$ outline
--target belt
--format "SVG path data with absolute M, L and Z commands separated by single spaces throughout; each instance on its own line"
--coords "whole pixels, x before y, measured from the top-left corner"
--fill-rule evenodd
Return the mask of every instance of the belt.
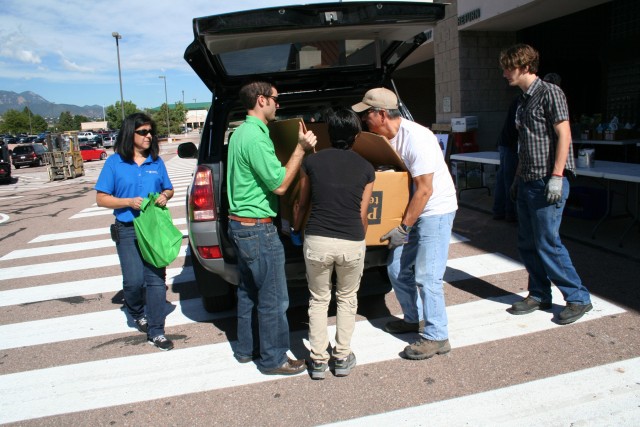
M 259 224 L 264 223 L 272 223 L 272 218 L 269 217 L 265 218 L 252 218 L 240 217 L 233 215 L 228 215 L 228 218 L 235 221 L 243 223 Z

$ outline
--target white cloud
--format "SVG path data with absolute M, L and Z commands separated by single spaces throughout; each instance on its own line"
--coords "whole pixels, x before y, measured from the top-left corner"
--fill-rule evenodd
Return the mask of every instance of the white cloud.
M 20 28 L 15 29 L 17 30 L 6 34 L 3 32 L 0 33 L 0 55 L 9 58 L 15 59 L 22 62 L 32 64 L 38 64 L 42 62 L 40 56 L 31 49 L 30 48 L 34 43 L 24 34 Z
M 61 62 L 64 68 L 65 69 L 71 71 L 85 73 L 85 72 L 92 73 L 95 71 L 94 68 L 79 65 L 66 59 L 67 58 L 61 58 Z

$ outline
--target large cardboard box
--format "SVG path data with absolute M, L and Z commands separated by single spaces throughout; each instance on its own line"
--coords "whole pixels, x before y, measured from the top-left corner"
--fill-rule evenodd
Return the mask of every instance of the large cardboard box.
M 368 228 L 365 237 L 366 244 L 369 246 L 382 245 L 387 245 L 388 241 L 380 242 L 380 237 L 392 229 L 400 225 L 407 205 L 409 200 L 409 189 L 410 181 L 408 172 L 400 172 L 386 171 L 384 172 L 376 172 L 376 179 L 374 183 L 374 187 L 368 210 Z
M 386 245 L 388 241 L 380 242 L 381 236 L 401 223 L 409 199 L 410 177 L 403 162 L 385 137 L 368 132 L 361 132 L 353 146 L 353 150 L 369 161 L 376 169 L 376 178 L 368 211 L 368 228 L 365 238 L 367 246 Z
M 352 149 L 369 161 L 377 170 L 373 191 L 368 212 L 368 228 L 365 238 L 367 246 L 380 245 L 385 245 L 389 242 L 380 242 L 380 237 L 387 232 L 400 224 L 409 199 L 410 178 L 405 166 L 386 138 L 369 132 L 361 132 Z M 276 155 L 284 166 L 296 147 L 300 119 L 289 119 L 269 123 L 270 135 L 275 147 Z M 280 214 L 283 224 L 290 224 L 293 220 L 293 208 L 298 197 L 299 188 L 297 178 L 285 195 L 280 198 Z M 318 139 L 316 151 L 331 147 L 325 123 L 305 123 L 305 129 L 313 130 Z
M 301 118 L 290 119 L 271 122 L 268 125 L 270 137 L 274 143 L 276 157 L 280 160 L 282 166 L 285 166 L 296 147 L 298 141 L 299 123 L 303 122 L 303 128 L 306 132 L 306 127 Z M 293 223 L 293 207 L 298 197 L 299 190 L 298 177 L 295 178 L 285 194 L 280 197 L 280 215 L 284 233 L 289 231 L 289 225 Z

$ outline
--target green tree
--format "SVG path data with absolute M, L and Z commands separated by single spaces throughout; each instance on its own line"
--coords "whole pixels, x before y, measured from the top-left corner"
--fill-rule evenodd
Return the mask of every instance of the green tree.
M 25 133 L 29 131 L 28 117 L 22 113 L 14 109 L 10 109 L 5 112 L 2 117 L 2 122 L 0 123 L 0 127 L 3 133 L 17 134 L 21 133 Z
M 169 133 L 174 134 L 181 133 L 181 128 L 184 124 L 186 117 L 187 111 L 183 103 L 178 102 L 170 106 L 168 113 L 170 131 Z M 167 104 L 163 104 L 158 110 L 149 111 L 152 118 L 156 123 L 159 135 L 167 135 Z
M 182 133 L 182 129 L 185 123 L 187 115 L 187 110 L 183 102 L 176 102 L 173 109 L 170 110 L 170 114 L 171 130 L 172 133 Z
M 122 122 L 121 102 L 117 101 L 114 105 L 107 106 L 105 109 L 105 114 L 109 129 L 120 129 Z M 125 117 L 138 111 L 138 109 L 136 105 L 130 101 L 125 101 L 124 104 Z
M 49 126 L 45 119 L 42 116 L 38 115 L 33 115 L 31 119 L 32 123 L 32 129 L 35 134 L 38 134 L 43 132 L 47 130 Z
M 45 131 L 49 127 L 46 121 L 41 115 L 34 115 L 26 106 L 21 112 L 13 109 L 6 111 L 2 116 L 2 120 L 0 124 L 0 131 L 4 133 L 18 134 L 21 133 L 31 134 L 38 133 Z
M 58 130 L 61 131 L 69 131 L 74 130 L 74 123 L 73 118 L 70 112 L 66 111 L 65 111 L 61 113 L 60 114 L 58 122 Z

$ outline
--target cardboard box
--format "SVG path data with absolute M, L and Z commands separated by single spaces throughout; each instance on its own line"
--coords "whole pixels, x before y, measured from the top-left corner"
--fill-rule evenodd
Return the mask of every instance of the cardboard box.
M 386 171 L 384 172 L 376 172 L 376 177 L 367 215 L 368 219 L 368 228 L 365 236 L 366 246 L 387 245 L 388 241 L 380 242 L 380 237 L 385 234 L 390 230 L 400 225 L 404 212 L 409 200 L 409 190 L 410 180 L 408 172 L 400 172 Z
M 368 246 L 389 244 L 379 240 L 382 235 L 400 224 L 409 199 L 410 178 L 405 166 L 386 138 L 369 132 L 362 132 L 358 137 L 352 149 L 369 161 L 376 168 L 390 169 L 383 172 L 376 172 L 376 178 L 368 211 L 368 227 L 365 239 Z M 270 135 L 275 147 L 276 155 L 284 166 L 297 145 L 298 128 L 300 119 L 290 119 L 269 123 Z M 298 197 L 299 188 L 297 178 L 289 188 L 286 194 L 280 197 L 280 214 L 283 224 L 293 222 L 293 208 Z M 313 130 L 317 137 L 316 151 L 330 147 L 326 123 L 305 123 L 305 129 Z
M 476 116 L 467 116 L 459 118 L 451 118 L 451 126 L 452 132 L 466 132 L 478 128 L 478 120 Z
M 353 146 L 353 150 L 369 161 L 377 169 L 389 169 L 384 171 L 377 171 L 373 191 L 368 210 L 368 227 L 365 239 L 367 246 L 388 245 L 388 241 L 380 242 L 380 237 L 401 223 L 407 205 L 409 201 L 410 177 L 403 162 L 385 137 L 369 132 L 361 132 Z

